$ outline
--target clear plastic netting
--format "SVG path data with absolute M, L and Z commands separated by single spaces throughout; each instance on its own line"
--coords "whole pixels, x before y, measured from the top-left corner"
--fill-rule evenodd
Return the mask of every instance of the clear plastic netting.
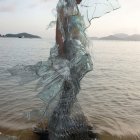
M 118 0 L 82 0 L 82 1 L 79 6 L 78 5 L 81 15 L 84 17 L 85 21 L 86 27 L 89 27 L 91 23 L 91 22 L 94 18 L 98 18 L 104 15 L 105 14 L 117 9 L 121 7 L 120 6 Z
M 69 0 L 70 6 L 75 8 L 74 12 L 73 13 L 70 9 L 72 8 L 70 8 L 66 10 L 65 9 L 65 14 L 74 15 L 76 15 L 79 10 L 81 14 L 84 19 L 85 25 L 86 29 L 87 28 L 91 25 L 91 21 L 96 18 L 98 18 L 110 12 L 118 9 L 119 7 L 120 9 L 120 5 L 118 1 L 119 0 L 82 0 L 80 4 L 79 3 L 78 8 L 76 8 L 77 6 L 76 2 L 74 1 L 76 0 Z M 55 24 L 56 26 L 56 21 L 51 21 L 50 24 L 49 24 L 47 29 L 50 28 L 54 27 Z M 59 1 L 59 2 L 57 6 L 62 6 L 62 4 L 65 4 L 67 0 L 63 0 Z

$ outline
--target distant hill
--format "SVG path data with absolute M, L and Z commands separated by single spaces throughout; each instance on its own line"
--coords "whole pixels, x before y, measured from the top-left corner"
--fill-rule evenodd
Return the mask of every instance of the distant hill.
M 140 41 L 140 35 L 139 34 L 129 35 L 123 33 L 119 33 L 119 34 L 110 35 L 108 36 L 99 38 L 95 37 L 90 37 L 91 39 L 96 40 L 118 40 L 131 41 Z
M 130 35 L 122 33 L 117 33 L 119 34 L 114 34 L 115 37 L 123 39 L 124 38 L 126 38 Z
M 21 38 L 42 38 L 40 36 L 34 35 L 27 33 L 20 33 L 16 34 L 7 34 L 2 37 L 8 37 Z
M 100 38 L 96 37 L 90 37 L 90 39 L 94 40 L 98 40 Z
M 111 36 L 108 36 L 104 37 L 98 39 L 100 40 L 122 40 L 122 39 L 117 37 L 113 35 L 109 35 Z
M 125 39 L 128 40 L 140 41 L 140 35 L 136 34 L 129 36 Z

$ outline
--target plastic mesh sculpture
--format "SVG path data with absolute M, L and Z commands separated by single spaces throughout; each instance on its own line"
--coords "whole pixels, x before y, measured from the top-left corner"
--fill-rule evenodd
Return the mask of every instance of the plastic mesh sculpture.
M 10 69 L 9 70 L 12 75 L 17 75 L 21 77 L 23 83 L 27 83 L 34 80 L 39 79 L 37 87 L 43 87 L 41 91 L 37 96 L 44 101 L 47 105 L 45 111 L 45 117 L 47 117 L 48 124 L 49 140 L 91 140 L 88 133 L 89 130 L 88 125 L 86 118 L 83 113 L 79 104 L 76 97 L 80 90 L 80 83 L 81 79 L 85 76 L 85 74 L 93 69 L 93 65 L 90 54 L 86 50 L 89 45 L 88 43 L 88 39 L 85 33 L 85 29 L 91 24 L 91 20 L 95 18 L 99 17 L 115 9 L 119 8 L 118 2 L 115 0 L 83 0 L 78 4 L 78 0 L 59 0 L 57 7 L 57 21 L 52 23 L 56 23 L 56 43 L 54 47 L 50 51 L 50 56 L 47 61 L 43 62 L 39 62 L 35 65 L 26 66 L 20 65 Z

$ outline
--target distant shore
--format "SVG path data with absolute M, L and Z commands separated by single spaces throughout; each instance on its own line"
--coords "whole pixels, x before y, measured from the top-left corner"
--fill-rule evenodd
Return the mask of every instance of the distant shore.
M 140 41 L 140 35 L 139 34 L 127 35 L 129 34 L 119 33 L 117 34 L 115 34 L 103 37 L 90 37 L 90 39 L 95 40 L 109 40 L 122 41 Z
M 22 33 L 14 34 L 8 33 L 10 34 L 2 35 L 0 33 L 0 37 L 5 38 L 36 38 L 41 39 L 41 37 L 36 35 L 34 35 L 27 33 Z

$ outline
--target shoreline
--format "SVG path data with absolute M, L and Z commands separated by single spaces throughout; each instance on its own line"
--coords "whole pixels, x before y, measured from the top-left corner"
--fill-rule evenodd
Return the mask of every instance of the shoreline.
M 5 140 L 40 140 L 40 139 L 39 135 L 38 135 L 34 133 L 33 132 L 31 128 L 29 129 L 18 130 L 14 130 L 6 128 L 0 128 L 0 139 Z M 99 135 L 99 140 L 135 140 L 133 139 L 138 140 L 138 138 L 133 136 L 119 136 L 121 137 L 110 135 L 112 134 L 103 133 Z
M 39 140 L 39 136 L 36 134 L 32 132 L 32 129 L 28 129 L 18 130 L 14 130 L 6 128 L 0 128 L 0 140 L 2 136 L 3 138 L 4 136 L 4 140 L 6 140 L 7 137 L 7 140 Z

